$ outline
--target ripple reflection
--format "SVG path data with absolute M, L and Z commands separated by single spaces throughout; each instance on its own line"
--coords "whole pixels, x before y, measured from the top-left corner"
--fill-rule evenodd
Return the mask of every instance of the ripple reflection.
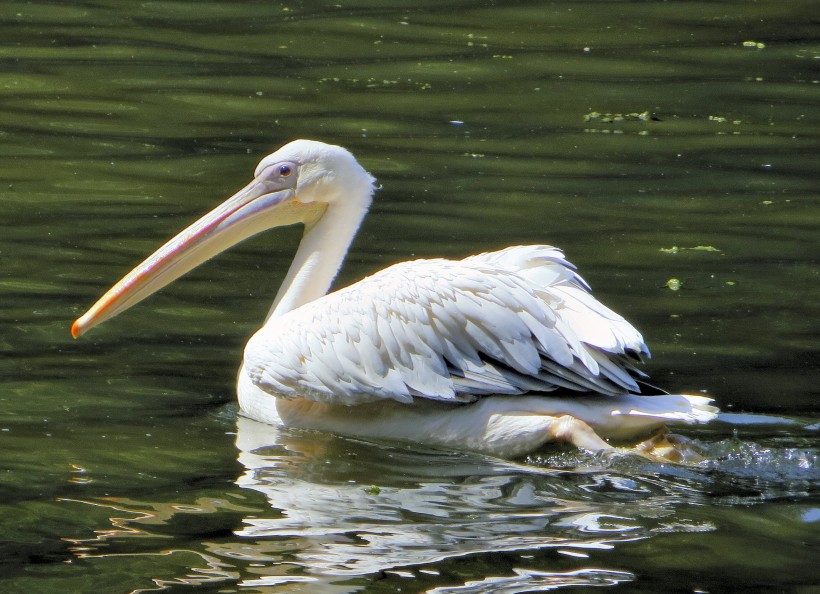
M 639 577 L 616 566 L 645 540 L 658 539 L 652 546 L 666 551 L 669 534 L 722 533 L 726 516 L 735 530 L 747 513 L 715 513 L 716 506 L 744 510 L 750 505 L 799 498 L 806 525 L 816 520 L 816 508 L 809 505 L 818 485 L 816 431 L 791 431 L 792 441 L 782 442 L 758 429 L 757 441 L 728 437 L 726 430 L 701 441 L 708 460 L 693 466 L 661 465 L 633 455 L 591 455 L 572 450 L 553 450 L 519 464 L 478 455 L 348 439 L 320 433 L 278 428 L 239 418 L 235 440 L 242 470 L 233 488 L 183 502 L 141 502 L 128 499 L 62 500 L 87 505 L 108 516 L 109 527 L 97 530 L 93 538 L 71 539 L 74 556 L 85 561 L 117 559 L 125 565 L 150 557 L 159 563 L 152 581 L 160 590 L 172 584 L 232 583 L 259 592 L 321 587 L 323 592 L 355 592 L 374 579 L 397 591 L 412 582 L 413 590 L 437 593 L 534 592 L 573 586 L 613 586 Z M 755 525 L 748 532 L 752 538 L 769 537 Z M 799 530 L 792 535 L 797 541 L 804 537 Z
M 245 552 L 256 559 L 268 558 L 278 581 L 283 579 L 281 565 L 287 558 L 288 575 L 317 578 L 362 576 L 425 566 L 468 556 L 533 553 L 553 550 L 562 570 L 546 573 L 516 566 L 511 577 L 491 577 L 458 590 L 444 589 L 436 591 L 512 591 L 537 590 L 536 581 L 548 590 L 558 583 L 604 585 L 630 579 L 630 574 L 607 569 L 589 569 L 589 552 L 610 550 L 621 544 L 648 538 L 656 531 L 693 531 L 711 528 L 678 513 L 669 505 L 681 498 L 680 489 L 651 487 L 650 481 L 629 481 L 597 474 L 556 471 L 532 465 L 521 465 L 476 455 L 424 451 L 344 440 L 344 447 L 330 447 L 327 436 L 275 428 L 239 418 L 237 442 L 245 472 L 237 481 L 238 486 L 263 493 L 272 507 L 269 515 L 245 518 L 245 527 L 236 534 L 247 539 Z M 616 495 L 626 492 L 633 494 L 629 503 Z M 662 521 L 675 513 L 675 522 Z

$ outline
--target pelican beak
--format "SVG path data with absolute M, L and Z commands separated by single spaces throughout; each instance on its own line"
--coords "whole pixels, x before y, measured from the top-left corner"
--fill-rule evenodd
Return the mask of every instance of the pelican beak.
M 309 222 L 316 216 L 309 211 L 315 210 L 315 206 L 302 204 L 296 199 L 296 175 L 287 180 L 278 179 L 271 181 L 270 171 L 266 168 L 259 172 L 253 181 L 219 206 L 195 222 L 161 247 L 119 281 L 84 314 L 73 323 L 70 333 L 76 338 L 95 326 L 129 308 L 217 254 L 247 238 L 270 228 L 302 222 Z

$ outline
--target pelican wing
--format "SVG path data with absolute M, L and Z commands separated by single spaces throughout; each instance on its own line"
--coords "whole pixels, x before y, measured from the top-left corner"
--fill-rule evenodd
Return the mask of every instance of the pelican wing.
M 284 397 L 300 397 L 328 403 L 356 404 L 388 398 L 407 403 L 417 397 L 454 402 L 474 400 L 484 395 L 550 392 L 559 389 L 614 395 L 641 391 L 632 376 L 641 375 L 632 364 L 649 353 L 637 329 L 589 295 L 587 285 L 556 247 L 546 246 L 518 246 L 461 260 L 420 260 L 398 264 L 292 311 L 262 328 L 249 342 L 245 352 L 245 367 L 253 383 L 269 394 Z

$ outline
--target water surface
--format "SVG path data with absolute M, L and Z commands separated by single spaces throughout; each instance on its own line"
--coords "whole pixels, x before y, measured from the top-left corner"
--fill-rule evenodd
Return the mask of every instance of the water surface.
M 16 592 L 240 591 L 245 592 L 524 592 L 593 587 L 638 591 L 809 591 L 817 582 L 817 322 L 819 316 L 817 34 L 810 2 L 416 2 L 412 3 L 110 2 L 89 3 L 4 3 L 0 18 L 0 264 L 2 497 L 0 591 Z M 378 178 L 382 188 L 339 277 L 342 285 L 398 260 L 428 256 L 459 256 L 517 243 L 540 242 L 562 246 L 602 300 L 639 326 L 654 354 L 646 369 L 667 390 L 709 393 L 727 414 L 711 426 L 679 430 L 703 445 L 709 461 L 693 467 L 662 466 L 629 456 L 591 456 L 555 446 L 515 461 L 271 428 L 237 418 L 233 383 L 243 344 L 262 320 L 298 242 L 298 230 L 282 230 L 250 240 L 75 343 L 68 325 L 109 286 L 161 242 L 245 183 L 260 157 L 297 136 L 344 144 Z

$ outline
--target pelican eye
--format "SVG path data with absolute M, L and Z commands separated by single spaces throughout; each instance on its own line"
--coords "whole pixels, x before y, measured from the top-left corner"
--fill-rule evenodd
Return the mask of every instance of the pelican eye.
M 291 175 L 292 171 L 292 167 L 289 165 L 280 165 L 278 169 L 278 172 L 280 176 L 284 177 L 288 177 Z

